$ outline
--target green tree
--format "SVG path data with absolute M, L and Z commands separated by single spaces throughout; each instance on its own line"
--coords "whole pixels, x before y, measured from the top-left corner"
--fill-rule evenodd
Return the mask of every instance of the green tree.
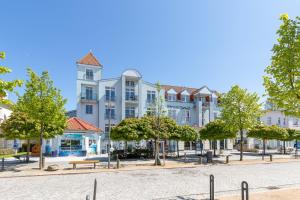
M 26 113 L 30 119 L 34 120 L 36 126 L 39 131 L 40 151 L 39 169 L 43 169 L 42 162 L 43 156 L 42 152 L 43 146 L 43 139 L 53 138 L 57 135 L 62 135 L 66 126 L 66 119 L 64 106 L 66 101 L 61 95 L 59 90 L 54 87 L 53 82 L 50 78 L 48 72 L 42 72 L 41 76 L 39 76 L 30 69 L 28 69 L 29 80 L 26 81 L 26 86 L 24 96 L 20 96 L 16 105 L 16 108 L 18 111 Z
M 26 157 L 27 163 L 29 160 L 30 144 L 30 140 L 33 139 L 37 139 L 38 137 L 38 130 L 36 126 L 35 127 L 35 122 L 25 113 L 24 112 L 20 112 L 16 110 L 17 111 L 13 111 L 9 118 L 2 123 L 1 124 L 1 128 L 2 132 L 1 137 L 3 137 L 6 139 L 14 139 L 27 140 L 27 159 Z
M 222 140 L 236 137 L 236 131 L 231 129 L 227 126 L 226 126 L 225 122 L 219 119 L 217 119 L 205 125 L 205 127 L 200 130 L 200 139 L 203 140 L 209 140 L 214 142 L 214 156 L 216 156 L 216 141 L 218 140 Z
M 300 131 L 298 130 L 287 128 L 286 131 L 287 131 L 287 135 L 284 137 L 280 139 L 283 141 L 283 149 L 285 155 L 286 153 L 286 141 L 289 141 L 296 140 L 296 145 L 297 143 L 297 142 L 300 138 Z M 297 145 L 296 147 L 296 151 L 297 151 Z M 297 155 L 297 152 L 295 152 L 296 153 Z
M 298 17 L 294 20 L 289 18 L 287 14 L 284 14 L 279 17 L 282 22 L 278 31 L 277 32 L 278 37 L 277 42 L 273 47 L 272 52 L 273 52 L 271 64 L 265 70 L 267 75 L 263 77 L 264 79 L 264 85 L 266 92 L 269 97 L 269 101 L 276 105 L 276 107 L 281 108 L 283 112 L 287 115 L 295 116 L 300 117 L 300 49 L 300 18 Z
M 5 81 L 1 79 L 0 80 L 0 104 L 12 104 L 12 102 L 11 101 L 7 99 L 7 93 L 9 92 L 13 92 L 13 89 L 18 86 L 20 87 L 21 86 L 23 82 L 20 80 L 9 81 Z M 11 69 L 7 67 L 1 66 L 0 67 L 0 74 L 6 74 L 11 72 Z M 5 59 L 5 52 L 0 52 L 0 59 Z
M 258 119 L 262 114 L 261 107 L 257 93 L 251 93 L 245 90 L 236 85 L 231 88 L 231 90 L 225 94 L 221 95 L 220 102 L 220 107 L 222 108 L 221 113 L 221 117 L 230 130 L 235 131 L 239 131 L 240 135 L 240 160 L 243 161 L 243 151 L 244 135 L 243 131 L 247 130 L 257 125 Z
M 275 125 L 269 126 L 263 125 L 259 125 L 249 130 L 249 131 L 247 134 L 248 137 L 260 139 L 263 141 L 263 155 L 265 155 L 266 149 L 266 141 L 269 140 L 282 140 L 288 137 L 288 133 L 286 129 L 280 127 Z

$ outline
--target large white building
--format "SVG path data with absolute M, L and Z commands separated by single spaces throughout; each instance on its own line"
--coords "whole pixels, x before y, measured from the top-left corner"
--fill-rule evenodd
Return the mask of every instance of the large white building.
M 120 122 L 123 118 L 141 117 L 151 110 L 154 100 L 158 96 L 155 84 L 147 82 L 142 79 L 142 75 L 135 69 L 127 69 L 119 77 L 106 79 L 102 78 L 103 67 L 93 54 L 90 52 L 75 64 L 77 64 L 77 116 L 97 126 L 105 132 L 101 140 L 101 147 L 103 153 L 108 140 L 107 133 L 109 129 L 109 125 L 114 126 Z M 202 127 L 202 126 L 218 117 L 219 113 L 217 93 L 206 86 L 198 88 L 192 88 L 166 85 L 162 85 L 161 96 L 165 97 L 164 106 L 166 113 L 180 124 L 187 124 L 196 127 Z M 179 148 L 194 149 L 197 144 L 191 143 L 181 144 Z M 222 141 L 217 145 L 223 148 L 232 148 L 232 144 L 227 141 Z M 169 148 L 175 148 L 176 145 L 170 141 Z M 209 144 L 203 148 L 209 148 Z
M 293 129 L 300 130 L 300 122 L 298 118 L 284 115 L 284 113 L 279 110 L 275 110 L 271 108 L 267 107 L 266 109 L 266 113 L 261 117 L 261 120 L 264 124 L 269 125 L 276 125 L 281 127 Z M 278 148 L 283 146 L 283 142 L 281 141 L 273 140 L 269 140 L 271 141 L 267 141 L 267 147 L 272 148 Z M 286 142 L 286 147 L 294 147 L 294 145 L 295 141 L 290 141 Z M 260 146 L 262 145 L 261 141 L 256 141 L 255 144 Z

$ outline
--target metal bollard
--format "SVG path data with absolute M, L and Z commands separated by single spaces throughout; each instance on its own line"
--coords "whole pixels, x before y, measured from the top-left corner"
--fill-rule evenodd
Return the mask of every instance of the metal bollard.
M 272 163 L 273 160 L 272 155 L 268 155 L 270 156 L 270 160 Z
M 264 155 L 262 153 L 262 160 L 264 160 Z
M 184 162 L 186 162 L 187 157 L 185 152 L 184 154 Z
M 90 200 L 90 196 L 88 195 L 86 195 L 86 200 Z
M 242 200 L 249 200 L 248 184 L 246 181 L 245 181 L 244 180 L 241 184 L 241 190 Z
M 120 167 L 120 161 L 121 160 L 117 159 L 117 169 L 121 168 Z
M 210 175 L 210 200 L 214 200 L 214 176 L 212 175 Z
M 94 183 L 94 187 L 93 200 L 96 200 L 97 184 L 97 180 L 95 178 Z
M 226 159 L 226 164 L 230 163 L 229 162 L 229 156 L 227 154 Z
M 202 157 L 200 155 L 198 162 L 200 164 L 202 164 Z

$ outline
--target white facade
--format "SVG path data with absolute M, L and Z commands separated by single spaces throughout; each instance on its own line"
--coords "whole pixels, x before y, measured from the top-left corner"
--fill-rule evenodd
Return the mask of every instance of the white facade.
M 270 125 L 268 126 L 275 125 L 280 126 L 280 127 L 293 129 L 300 130 L 300 121 L 298 118 L 289 116 L 285 116 L 283 112 L 276 110 L 268 110 L 261 118 L 260 120 L 266 125 Z M 273 140 L 269 140 L 271 141 L 267 141 L 267 147 L 272 148 L 278 148 L 284 145 L 282 141 Z M 286 147 L 294 147 L 294 141 L 289 141 L 287 142 L 286 143 Z M 262 146 L 262 142 L 258 140 L 254 140 L 254 143 L 257 145 Z
M 8 119 L 12 112 L 9 108 L 8 106 L 4 105 L 0 105 L 0 122 L 1 124 L 4 120 Z M 14 141 L 12 140 L 5 140 L 4 138 L 0 138 L 0 148 L 13 148 Z
M 85 60 L 97 59 L 91 53 L 77 63 L 77 116 L 93 124 L 101 129 L 105 132 L 105 136 L 101 138 L 102 142 L 101 146 L 105 152 L 106 143 L 108 138 L 107 133 L 109 129 L 109 123 L 112 127 L 117 124 L 123 119 L 129 117 L 141 117 L 151 111 L 151 106 L 154 100 L 158 96 L 155 84 L 149 83 L 143 80 L 141 75 L 137 70 L 133 69 L 125 70 L 120 77 L 108 79 L 102 79 L 102 73 L 103 67 L 98 61 L 94 65 L 86 64 Z M 216 92 L 205 86 L 198 88 L 190 88 L 174 86 L 167 86 L 163 85 L 160 96 L 165 97 L 164 108 L 167 115 L 176 120 L 178 124 L 187 124 L 196 127 L 201 127 L 219 116 L 219 112 L 217 96 Z M 91 58 L 86 58 L 90 56 Z

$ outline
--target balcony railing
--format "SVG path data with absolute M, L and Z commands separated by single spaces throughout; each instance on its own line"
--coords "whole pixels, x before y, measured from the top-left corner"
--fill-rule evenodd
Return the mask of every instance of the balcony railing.
M 127 101 L 138 101 L 138 96 L 136 95 L 129 95 L 131 96 L 126 96 L 125 99 Z
M 98 99 L 97 98 L 97 94 L 94 93 L 92 94 L 81 93 L 81 100 L 90 100 L 97 101 Z

